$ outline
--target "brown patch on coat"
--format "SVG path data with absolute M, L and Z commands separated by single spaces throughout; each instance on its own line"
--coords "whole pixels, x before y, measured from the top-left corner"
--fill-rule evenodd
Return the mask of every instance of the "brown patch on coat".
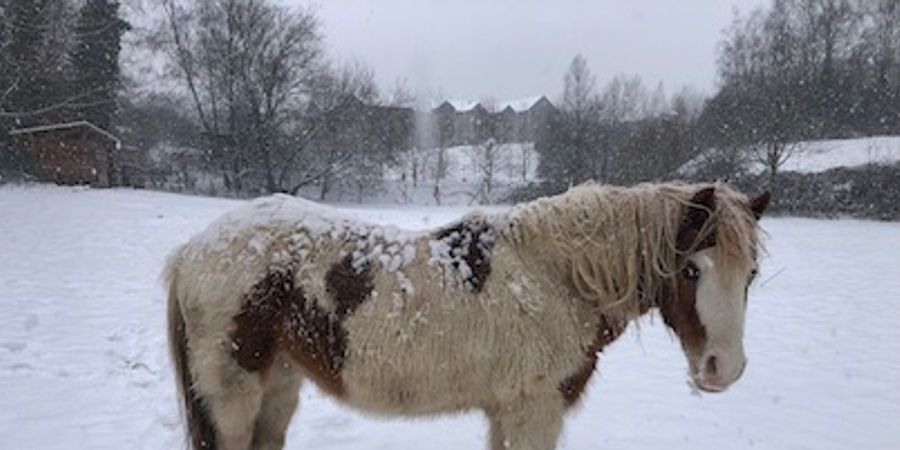
M 341 262 L 334 264 L 326 274 L 325 279 L 326 289 L 335 302 L 335 313 L 341 319 L 353 313 L 370 295 L 374 288 L 374 284 L 370 272 L 371 268 L 368 264 L 358 269 L 353 267 L 353 254 L 348 254 Z
M 236 328 L 232 334 L 232 355 L 238 364 L 248 372 L 265 371 L 271 367 L 279 351 L 286 351 L 318 386 L 327 392 L 337 396 L 343 395 L 344 389 L 340 374 L 346 356 L 347 334 L 341 322 L 362 302 L 346 301 L 342 304 L 336 296 L 337 307 L 335 312 L 328 311 L 320 306 L 316 299 L 307 297 L 302 287 L 295 285 L 292 271 L 274 271 L 254 285 L 245 298 L 240 313 L 234 317 Z M 341 295 L 358 294 L 358 290 L 343 290 Z
M 664 321 L 678 336 L 683 346 L 690 352 L 698 354 L 702 351 L 705 345 L 706 337 L 705 327 L 700 320 L 696 308 L 696 283 L 685 279 L 679 274 L 674 283 L 674 293 L 672 287 L 667 287 L 664 291 L 664 298 L 660 303 L 660 312 Z
M 272 363 L 277 353 L 279 341 L 281 337 L 280 326 L 284 320 L 289 296 L 293 295 L 293 282 L 289 273 L 273 272 L 253 286 L 246 295 L 240 312 L 233 319 L 237 326 L 232 335 L 232 356 L 242 368 L 252 372 L 267 369 Z
M 706 339 L 706 330 L 699 318 L 696 308 L 696 281 L 687 280 L 679 270 L 673 281 L 664 288 L 657 302 L 664 321 L 679 337 L 682 344 L 689 352 L 696 353 L 702 352 Z M 679 229 L 676 245 L 679 255 L 678 267 L 685 267 L 689 254 L 716 246 L 716 234 L 715 223 L 710 223 L 712 212 L 715 208 L 715 187 L 710 187 L 698 190 L 687 207 Z
M 603 348 L 614 341 L 621 335 L 625 328 L 624 326 L 614 326 L 609 324 L 606 319 L 602 319 L 596 335 L 590 344 L 585 350 L 585 358 L 577 370 L 571 375 L 562 381 L 558 387 L 568 408 L 575 405 L 581 397 L 590 379 L 594 372 L 599 355 Z
M 474 292 L 478 292 L 482 289 L 492 270 L 491 264 L 492 252 L 496 236 L 493 227 L 478 218 L 468 218 L 439 230 L 435 234 L 435 239 L 442 241 L 449 246 L 452 264 L 457 270 L 461 270 L 463 261 L 468 268 L 468 272 L 463 274 L 465 286 Z
M 298 288 L 293 291 L 295 295 L 290 296 L 285 317 L 285 321 L 282 325 L 282 334 L 286 349 L 293 359 L 322 390 L 339 397 L 345 392 L 341 374 L 341 370 L 346 359 L 347 343 L 347 333 L 342 324 L 343 318 L 320 307 L 317 300 L 304 297 L 302 288 Z

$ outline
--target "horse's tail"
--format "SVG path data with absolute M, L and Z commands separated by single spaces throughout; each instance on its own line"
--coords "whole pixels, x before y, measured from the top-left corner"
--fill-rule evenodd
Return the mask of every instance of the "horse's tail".
M 177 294 L 178 271 L 181 249 L 177 249 L 169 260 L 164 274 L 168 290 L 167 313 L 167 325 L 169 349 L 175 373 L 178 394 L 182 399 L 182 407 L 191 448 L 213 450 L 217 449 L 215 429 L 205 399 L 193 389 L 191 367 L 187 350 L 188 340 L 185 321 Z

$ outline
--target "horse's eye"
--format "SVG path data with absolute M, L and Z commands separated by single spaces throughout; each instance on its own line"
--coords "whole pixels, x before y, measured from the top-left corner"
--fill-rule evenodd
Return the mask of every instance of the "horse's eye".
M 692 262 L 688 262 L 687 266 L 682 270 L 682 276 L 686 279 L 690 281 L 697 281 L 700 277 L 700 269 Z
M 750 275 L 749 279 L 751 283 L 758 275 L 758 271 L 757 269 L 753 269 L 750 274 Z

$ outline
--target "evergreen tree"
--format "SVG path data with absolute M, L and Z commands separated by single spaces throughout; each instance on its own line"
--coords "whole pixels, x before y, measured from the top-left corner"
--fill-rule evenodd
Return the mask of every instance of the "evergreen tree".
M 46 13 L 47 0 L 9 0 L 4 21 L 11 25 L 7 49 L 9 69 L 7 76 L 10 84 L 6 102 L 4 102 L 4 110 L 14 112 L 39 110 L 49 93 L 48 91 L 51 84 L 42 73 L 41 56 L 43 51 L 44 37 L 43 33 L 48 27 Z M 22 119 L 16 125 L 22 125 Z
M 69 2 L 61 0 L 2 0 L 0 4 L 0 83 L 0 171 L 19 175 L 28 171 L 27 155 L 9 134 L 11 129 L 57 121 L 60 109 L 54 106 L 60 102 L 65 68 L 65 51 L 59 50 L 65 48 Z
M 104 129 L 110 129 L 116 110 L 116 98 L 121 76 L 119 61 L 122 35 L 130 29 L 130 25 L 119 17 L 119 2 L 115 0 L 87 0 L 82 7 L 75 27 L 76 43 L 72 51 L 74 93 L 80 97 L 79 106 L 75 114 L 76 118 L 87 120 Z

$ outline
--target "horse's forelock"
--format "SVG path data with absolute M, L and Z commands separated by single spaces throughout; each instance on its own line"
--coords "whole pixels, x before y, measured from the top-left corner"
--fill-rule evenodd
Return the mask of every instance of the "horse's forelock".
M 673 198 L 683 204 L 682 218 L 676 245 L 682 260 L 686 256 L 711 247 L 715 247 L 718 259 L 724 262 L 727 267 L 743 267 L 754 262 L 760 247 L 757 219 L 746 197 L 725 184 L 718 183 L 699 188 L 686 185 L 674 185 Z M 709 204 L 699 205 L 695 203 L 697 196 L 708 189 L 714 192 L 714 199 Z M 702 221 L 697 221 L 697 216 L 703 217 Z M 689 195 L 693 188 L 693 197 Z
M 758 253 L 762 247 L 759 234 L 758 220 L 750 209 L 749 202 L 745 196 L 723 184 L 717 186 L 717 197 L 719 201 L 712 219 L 715 230 L 715 235 L 717 259 L 722 262 L 724 270 L 744 268 L 755 264 Z

